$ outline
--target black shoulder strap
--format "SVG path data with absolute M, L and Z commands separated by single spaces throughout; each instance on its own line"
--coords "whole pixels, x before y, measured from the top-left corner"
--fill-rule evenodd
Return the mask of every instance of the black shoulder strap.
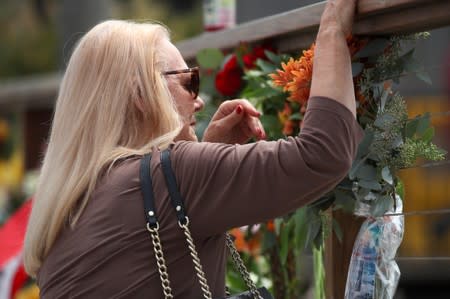
M 186 214 L 182 198 L 177 185 L 175 176 L 171 166 L 170 155 L 170 151 L 171 150 L 167 149 L 161 152 L 161 162 L 162 168 L 165 178 L 169 193 L 172 204 L 176 212 L 177 217 L 180 224 L 186 224 L 188 220 Z
M 156 213 L 154 196 L 150 168 L 151 154 L 146 154 L 141 158 L 140 173 L 141 191 L 142 191 L 144 202 L 145 213 L 147 221 L 148 227 L 153 228 L 157 227 L 158 223 Z

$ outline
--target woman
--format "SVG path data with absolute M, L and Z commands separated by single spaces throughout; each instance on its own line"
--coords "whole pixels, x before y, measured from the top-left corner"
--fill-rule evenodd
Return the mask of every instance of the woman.
M 159 25 L 110 21 L 97 25 L 81 39 L 71 58 L 62 82 L 56 105 L 52 129 L 25 241 L 24 261 L 28 273 L 36 277 L 43 298 L 162 298 L 163 294 L 150 238 L 146 230 L 139 176 L 139 165 L 142 154 L 154 152 L 150 164 L 162 242 L 173 295 L 177 298 L 201 298 L 201 293 L 183 233 L 178 226 L 161 169 L 158 152 L 170 146 L 172 165 L 190 221 L 190 226 L 213 297 L 224 296 L 225 259 L 225 232 L 230 228 L 264 221 L 283 215 L 316 199 L 332 188 L 347 174 L 362 134 L 355 118 L 355 104 L 350 62 L 345 36 L 350 32 L 356 0 L 337 0 L 328 2 L 322 18 L 317 40 L 311 95 L 301 135 L 283 140 L 240 145 L 251 137 L 264 138 L 264 132 L 258 119 L 259 113 L 245 100 L 228 101 L 220 106 L 205 133 L 203 142 L 195 142 L 195 113 L 203 108 L 203 102 L 198 96 L 198 74 L 195 69 L 188 69 L 180 53 L 169 40 L 167 32 Z

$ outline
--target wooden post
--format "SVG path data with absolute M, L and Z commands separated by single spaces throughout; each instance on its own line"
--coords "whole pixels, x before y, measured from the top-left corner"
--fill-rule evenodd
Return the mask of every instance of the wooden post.
M 344 298 L 348 270 L 353 247 L 357 235 L 364 219 L 339 210 L 337 211 L 329 211 L 331 217 L 339 223 L 343 233 L 342 244 L 334 233 L 330 233 L 325 245 L 326 297 L 328 299 L 340 299 Z

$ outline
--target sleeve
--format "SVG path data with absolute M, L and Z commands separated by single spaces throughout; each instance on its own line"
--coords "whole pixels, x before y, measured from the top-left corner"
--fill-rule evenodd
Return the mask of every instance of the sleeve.
M 183 196 L 193 232 L 201 236 L 211 236 L 225 231 L 233 227 L 257 223 L 281 216 L 317 199 L 335 187 L 346 175 L 350 168 L 363 132 L 351 113 L 346 107 L 334 100 L 321 97 L 314 97 L 309 100 L 303 127 L 299 136 L 271 142 L 262 141 L 244 145 L 231 145 L 212 143 L 178 142 L 174 145 L 171 157 L 174 170 L 181 194 Z

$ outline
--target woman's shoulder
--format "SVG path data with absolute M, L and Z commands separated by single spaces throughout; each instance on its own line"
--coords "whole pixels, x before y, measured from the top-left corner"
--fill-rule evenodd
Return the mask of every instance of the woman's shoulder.
M 141 156 L 130 156 L 116 161 L 109 167 L 105 169 L 99 179 L 97 187 L 120 186 L 127 186 L 131 184 L 138 184 L 137 178 L 138 179 L 140 163 Z

